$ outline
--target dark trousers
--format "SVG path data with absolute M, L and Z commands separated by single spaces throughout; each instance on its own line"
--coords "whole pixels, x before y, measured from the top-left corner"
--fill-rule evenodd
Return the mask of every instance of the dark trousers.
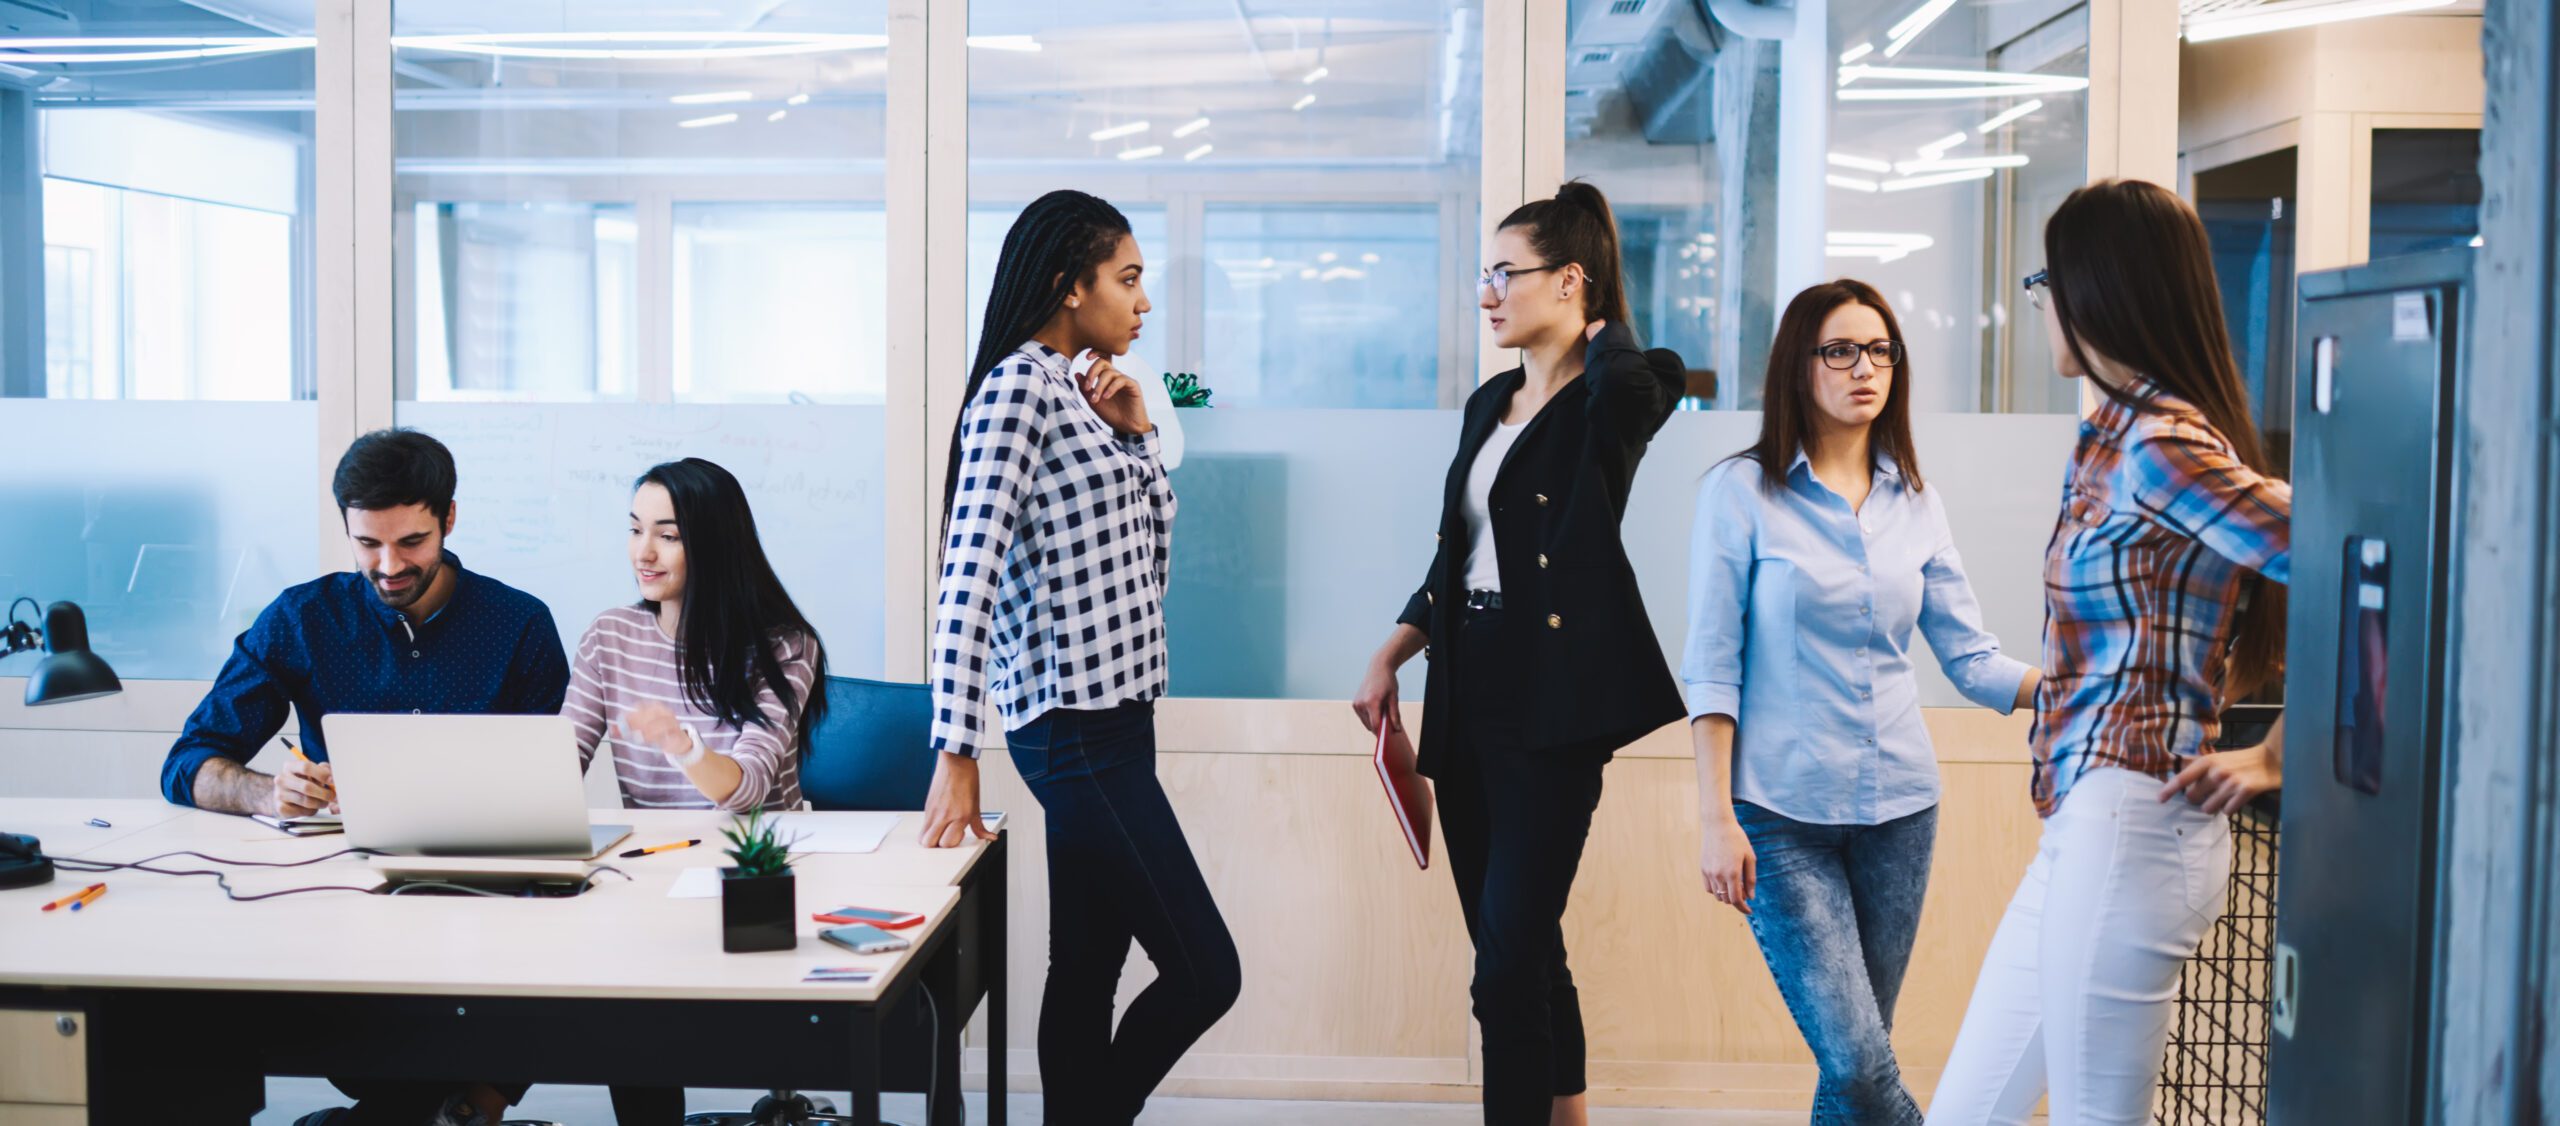
M 1601 790 L 1608 754 L 1574 750 L 1532 750 L 1519 745 L 1513 720 L 1522 693 L 1497 672 L 1465 665 L 1468 652 L 1486 653 L 1500 612 L 1471 612 L 1457 648 L 1461 732 L 1435 776 L 1435 796 L 1448 860 L 1476 954 L 1471 995 L 1483 1042 L 1483 1109 L 1487 1126 L 1546 1126 L 1554 1098 L 1584 1092 L 1586 1047 L 1577 994 L 1567 962 L 1561 923 Z
M 1188 1048 L 1229 1010 L 1242 987 L 1239 956 L 1157 776 L 1152 704 L 1133 703 L 1106 710 L 1053 709 L 1006 736 L 1020 775 L 1045 811 L 1051 959 L 1037 1035 L 1046 1121 L 1067 1126 L 1119 1126 L 1133 1121 L 1154 1089 Z M 1153 963 L 1158 975 L 1129 1005 L 1114 1031 L 1113 1010 L 1118 981 L 1133 939 Z
M 1935 807 L 1876 825 L 1802 823 L 1752 803 L 1736 801 L 1734 811 L 1757 856 L 1757 880 L 1748 923 L 1796 1022 L 1820 1068 L 1811 1122 L 1818 1126 L 1920 1126 L 1924 1118 L 1903 1081 L 1890 1037 L 1895 1005 L 1913 945 L 1930 870 L 1936 822 Z

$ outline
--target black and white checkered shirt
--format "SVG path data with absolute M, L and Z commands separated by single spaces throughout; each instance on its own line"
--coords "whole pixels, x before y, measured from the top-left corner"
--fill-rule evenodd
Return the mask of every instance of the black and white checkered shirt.
M 941 575 L 930 658 L 935 712 L 931 741 L 936 750 L 975 758 L 986 741 L 984 705 L 991 696 L 1009 731 L 1056 707 L 1095 709 L 1162 696 L 1168 680 L 1162 604 L 1176 499 L 1160 459 L 1157 435 L 1119 436 L 1094 412 L 1075 383 L 1068 358 L 1032 341 L 999 363 L 965 409 L 961 460 Z

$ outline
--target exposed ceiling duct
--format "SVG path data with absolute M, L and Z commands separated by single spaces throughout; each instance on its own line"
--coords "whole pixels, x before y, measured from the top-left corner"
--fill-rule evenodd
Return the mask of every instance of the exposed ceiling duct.
M 1623 99 L 1646 142 L 1657 144 L 1700 144 L 1712 141 L 1712 80 L 1715 36 L 1701 15 L 1698 0 L 1587 0 L 1568 8 L 1572 26 L 1567 55 L 1567 135 L 1588 137 L 1614 101 Z

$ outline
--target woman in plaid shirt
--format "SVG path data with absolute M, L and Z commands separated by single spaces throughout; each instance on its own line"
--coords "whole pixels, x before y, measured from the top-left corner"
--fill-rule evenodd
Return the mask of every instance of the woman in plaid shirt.
M 1930 1124 L 2022 1123 L 2048 1092 L 2052 1126 L 2147 1122 L 2179 972 L 2223 908 L 2231 858 L 2226 813 L 2281 783 L 2281 722 L 2264 747 L 2213 753 L 2220 710 L 2279 673 L 2292 492 L 2261 450 L 2225 328 L 2205 231 L 2195 212 L 2175 194 L 2150 183 L 2109 180 L 2073 192 L 2045 228 L 2046 269 L 2026 279 L 2062 375 L 2089 378 L 2105 400 L 2083 424 L 2044 568 L 2048 614 L 2034 737 L 2033 797 L 2046 822 L 2041 844 L 1995 936 L 1927 1118 Z

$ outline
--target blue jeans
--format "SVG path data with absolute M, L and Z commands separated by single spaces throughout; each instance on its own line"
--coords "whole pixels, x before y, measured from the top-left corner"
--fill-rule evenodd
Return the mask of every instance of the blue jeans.
M 1046 1120 L 1052 1123 L 1129 1124 L 1174 1064 L 1234 1003 L 1242 985 L 1238 953 L 1158 779 L 1152 705 L 1140 701 L 1105 710 L 1053 709 L 1008 734 L 1007 743 L 1021 776 L 1045 811 L 1051 957 L 1037 1036 Z M 1131 1001 L 1114 1030 L 1113 1010 L 1117 984 L 1133 939 L 1154 963 L 1158 977 Z
M 1889 1037 L 1896 998 L 1909 960 L 1930 870 L 1936 819 L 1935 807 L 1876 825 L 1828 825 L 1800 822 L 1750 803 L 1736 801 L 1735 814 L 1757 857 L 1757 880 L 1748 920 L 1773 976 L 1820 1069 L 1811 1121 L 1817 1126 L 1920 1126 L 1922 1116 L 1902 1079 Z

